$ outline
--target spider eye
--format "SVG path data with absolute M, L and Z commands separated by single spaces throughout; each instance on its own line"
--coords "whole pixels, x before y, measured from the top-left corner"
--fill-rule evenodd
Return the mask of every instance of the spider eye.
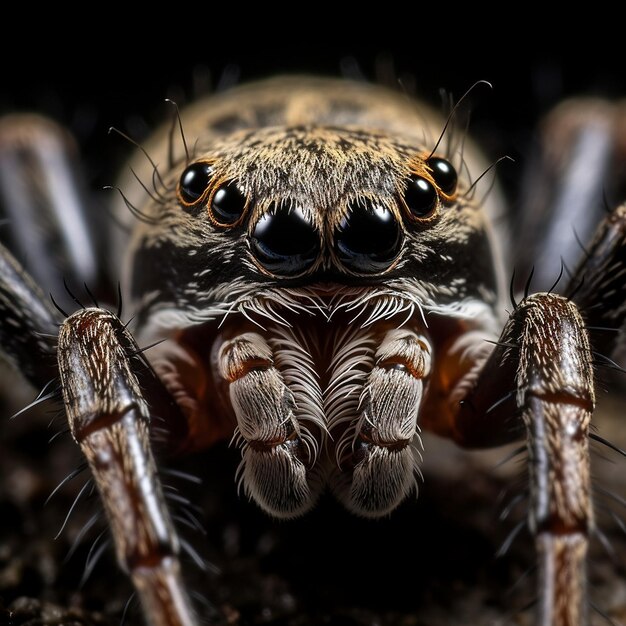
M 201 198 L 207 190 L 211 179 L 213 175 L 213 169 L 210 164 L 203 162 L 198 162 L 190 165 L 184 170 L 179 181 L 178 190 L 180 200 L 187 205 L 193 204 Z
M 363 274 L 378 274 L 383 272 L 391 266 L 401 251 L 403 239 L 401 229 L 392 212 L 386 207 L 367 198 L 358 198 L 350 203 L 346 215 L 341 221 L 335 232 L 335 247 L 336 253 L 343 266 L 356 273 Z
M 244 212 L 247 202 L 246 196 L 244 195 L 235 182 L 232 181 L 219 187 L 213 195 L 211 202 L 210 211 L 212 216 L 217 224 L 226 226 L 233 225 L 240 219 Z
M 433 179 L 440 189 L 447 195 L 452 195 L 456 190 L 458 179 L 457 173 L 451 162 L 439 157 L 432 157 L 427 161 L 427 165 L 431 168 Z
M 312 267 L 319 254 L 321 246 L 319 235 L 300 207 L 291 205 L 287 202 L 283 202 L 278 205 L 274 204 L 259 220 L 255 226 L 250 239 L 251 252 L 261 266 L 271 273 L 278 276 L 294 276 L 303 273 Z
M 438 201 L 438 195 L 436 190 L 432 183 L 424 178 L 416 175 L 412 175 L 409 180 L 404 195 L 404 201 L 413 216 L 419 218 L 424 218 L 429 216 L 436 209 Z

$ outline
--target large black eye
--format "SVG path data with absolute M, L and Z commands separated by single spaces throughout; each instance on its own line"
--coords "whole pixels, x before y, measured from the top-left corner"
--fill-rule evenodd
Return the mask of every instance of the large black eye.
M 189 205 L 194 203 L 203 196 L 208 188 L 213 172 L 212 166 L 205 162 L 198 162 L 190 165 L 184 170 L 181 176 L 178 187 L 180 198 L 184 203 Z
M 213 195 L 210 208 L 212 216 L 219 225 L 234 225 L 241 217 L 245 209 L 247 200 L 235 182 L 231 182 L 219 187 Z
M 458 179 L 457 173 L 451 162 L 439 157 L 432 157 L 427 161 L 427 165 L 431 168 L 433 179 L 441 190 L 447 195 L 452 195 L 456 190 Z
M 351 202 L 348 206 L 348 212 L 339 225 L 335 232 L 335 251 L 343 266 L 356 273 L 363 274 L 376 274 L 381 273 L 390 267 L 400 252 L 402 241 L 402 233 L 400 227 L 393 214 L 388 208 L 374 202 L 367 198 L 360 198 Z
M 303 273 L 313 265 L 319 254 L 321 245 L 319 236 L 313 226 L 306 218 L 301 208 L 283 202 L 278 207 L 274 206 L 260 218 L 255 227 L 250 238 L 251 251 L 258 263 L 272 274 L 280 276 L 293 276 Z
M 438 201 L 438 194 L 431 182 L 417 175 L 412 175 L 409 180 L 404 195 L 404 200 L 406 205 L 413 215 L 418 218 L 423 218 L 427 217 L 436 209 Z

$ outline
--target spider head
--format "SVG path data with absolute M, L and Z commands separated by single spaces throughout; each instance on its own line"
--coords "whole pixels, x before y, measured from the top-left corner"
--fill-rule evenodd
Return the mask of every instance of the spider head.
M 415 284 L 434 301 L 460 301 L 484 289 L 494 291 L 490 249 L 480 210 L 465 196 L 468 186 L 448 160 L 428 152 L 424 146 L 360 129 L 295 126 L 236 132 L 196 151 L 198 155 L 174 168 L 165 182 L 169 191 L 164 199 L 156 199 L 142 212 L 150 216 L 149 223 L 140 224 L 133 249 L 132 286 L 134 299 L 142 301 L 142 315 L 149 316 L 170 310 L 212 311 L 219 306 L 224 314 L 237 298 L 243 304 L 261 291 L 322 285 L 373 286 L 400 281 Z

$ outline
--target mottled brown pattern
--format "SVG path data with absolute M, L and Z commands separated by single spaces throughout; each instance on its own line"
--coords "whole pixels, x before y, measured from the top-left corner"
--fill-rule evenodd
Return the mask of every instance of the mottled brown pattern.
M 239 307 L 242 302 L 262 300 L 261 291 L 289 285 L 261 268 L 250 251 L 249 239 L 260 216 L 282 202 L 299 207 L 321 240 L 321 252 L 303 279 L 317 272 L 327 273 L 330 279 L 369 285 L 373 282 L 340 265 L 334 246 L 335 228 L 348 213 L 350 201 L 365 199 L 390 211 L 402 230 L 404 242 L 400 256 L 385 272 L 386 285 L 433 308 L 477 301 L 485 303 L 485 316 L 496 301 L 503 281 L 488 217 L 468 190 L 480 171 L 472 146 L 446 139 L 437 153 L 450 159 L 459 173 L 458 193 L 449 196 L 440 191 L 435 212 L 426 220 L 414 220 L 402 199 L 411 172 L 435 183 L 427 162 L 444 122 L 413 100 L 379 87 L 342 81 L 286 78 L 257 85 L 243 86 L 195 105 L 182 112 L 183 125 L 193 148 L 188 162 L 209 162 L 215 173 L 209 189 L 196 204 L 182 207 L 176 190 L 187 161 L 176 142 L 176 161 L 163 167 L 157 196 L 151 199 L 136 181 L 124 180 L 123 191 L 146 219 L 133 222 L 131 240 L 125 243 L 128 298 L 137 302 L 146 333 L 155 332 L 155 326 L 189 325 L 191 311 L 196 320 L 206 320 Z M 216 187 L 226 181 L 235 181 L 248 199 L 244 215 L 231 227 L 216 226 L 206 207 Z M 241 121 L 236 127 L 213 126 L 226 108 Z M 155 162 L 167 163 L 167 144 L 148 145 Z M 154 174 L 140 161 L 132 166 L 147 186 Z M 124 209 L 119 218 L 128 221 L 128 210 Z M 169 316 L 183 318 L 170 322 Z

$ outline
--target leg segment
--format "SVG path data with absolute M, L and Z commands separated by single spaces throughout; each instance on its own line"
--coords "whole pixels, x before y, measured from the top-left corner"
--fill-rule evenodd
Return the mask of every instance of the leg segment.
M 616 209 L 602 221 L 583 259 L 577 268 L 571 280 L 572 296 L 581 309 L 592 332 L 594 349 L 602 354 L 610 355 L 617 345 L 615 331 L 623 328 L 626 321 L 626 203 Z
M 58 314 L 36 284 L 13 257 L 5 247 L 0 244 L 0 348 L 16 370 L 22 373 L 35 387 L 40 389 L 56 376 L 57 372 L 53 348 L 58 329 L 55 319 Z
M 562 261 L 569 267 L 574 267 L 582 255 L 579 241 L 588 242 L 602 214 L 603 196 L 613 197 L 622 193 L 617 187 L 623 184 L 623 154 L 619 145 L 623 131 L 623 115 L 619 106 L 604 100 L 579 98 L 564 102 L 555 108 L 542 122 L 537 140 L 538 148 L 532 158 L 522 189 L 522 205 L 517 212 L 515 259 L 522 261 L 516 267 L 520 290 L 533 266 L 533 286 L 540 291 L 549 289 L 558 274 Z
M 520 420 L 525 428 L 529 460 L 530 499 L 529 526 L 535 538 L 539 562 L 539 593 L 536 622 L 538 626 L 581 626 L 587 623 L 586 562 L 588 538 L 593 526 L 589 464 L 588 431 L 594 404 L 594 389 L 591 351 L 584 322 L 575 304 L 557 295 L 538 294 L 525 299 L 513 312 L 496 347 L 457 412 L 455 425 L 457 440 L 469 446 L 509 439 L 518 432 Z
M 139 360 L 137 346 L 128 332 L 115 316 L 101 309 L 85 309 L 74 314 L 65 321 L 59 333 L 58 360 L 64 400 L 71 432 L 86 457 L 104 505 L 111 529 L 120 566 L 130 575 L 150 626 L 190 626 L 196 623 L 180 572 L 178 540 L 166 507 L 149 440 L 150 414 L 135 372 L 146 365 Z
M 97 250 L 86 217 L 85 185 L 80 175 L 80 169 L 76 160 L 77 151 L 70 134 L 50 120 L 34 115 L 11 115 L 0 119 L 0 211 L 7 220 L 6 228 L 11 249 L 23 262 L 28 272 L 37 282 L 62 298 L 64 277 L 71 283 L 73 279 L 93 285 L 97 277 Z

